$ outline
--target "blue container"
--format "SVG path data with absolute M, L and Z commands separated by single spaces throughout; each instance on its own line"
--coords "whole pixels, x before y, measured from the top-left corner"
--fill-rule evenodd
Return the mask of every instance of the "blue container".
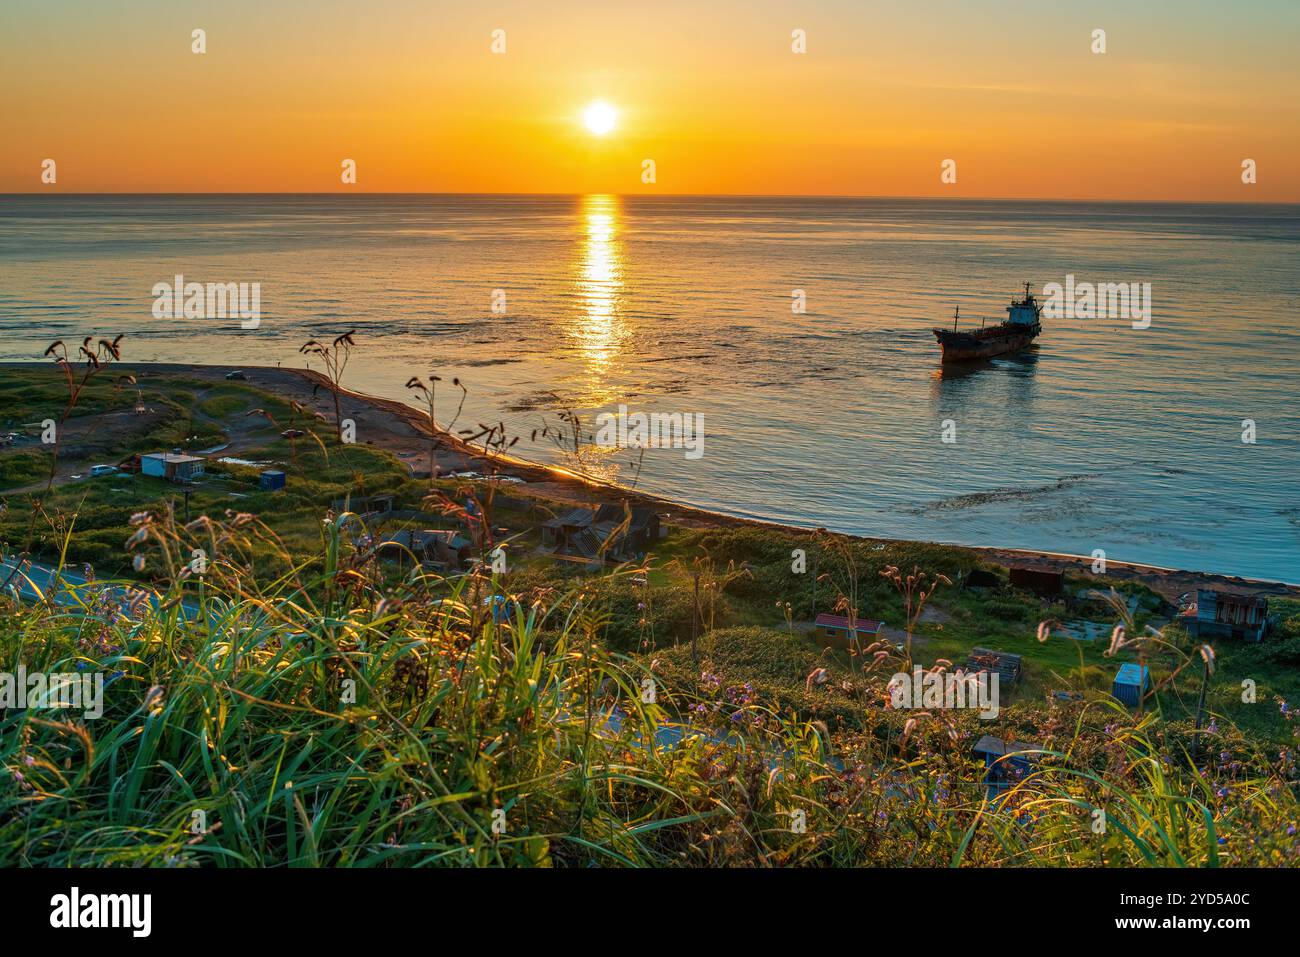
M 1112 691 L 1114 697 L 1130 707 L 1137 707 L 1143 696 L 1151 687 L 1151 678 L 1148 668 L 1134 663 L 1126 663 L 1120 667 L 1114 680 Z
M 285 475 L 282 471 L 274 470 L 268 470 L 262 472 L 260 476 L 260 488 L 263 490 L 276 490 L 284 488 L 286 479 Z

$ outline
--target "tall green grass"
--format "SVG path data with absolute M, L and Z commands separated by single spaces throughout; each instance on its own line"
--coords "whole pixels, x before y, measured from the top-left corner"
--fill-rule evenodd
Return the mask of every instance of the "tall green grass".
M 583 580 L 530 605 L 510 601 L 494 616 L 491 595 L 509 595 L 510 581 L 480 575 L 387 582 L 343 528 L 355 515 L 324 521 L 317 557 L 262 575 L 255 557 L 276 546 L 275 535 L 248 515 L 178 526 L 141 516 L 131 547 L 164 575 L 156 602 L 91 585 L 30 607 L 0 596 L 0 670 L 108 672 L 103 718 L 40 710 L 0 712 L 0 865 L 300 867 L 465 866 L 906 866 L 1281 865 L 1297 863 L 1297 778 L 1293 749 L 1264 754 L 1229 727 L 1214 727 L 1199 751 L 1186 727 L 1099 701 L 1004 713 L 995 732 L 1040 744 L 1037 764 L 1009 792 L 990 799 L 970 745 L 987 727 L 971 714 L 915 715 L 881 706 L 889 667 L 849 671 L 780 699 L 728 676 L 733 662 L 710 644 L 632 658 L 607 648 L 610 591 Z M 815 719 L 819 696 L 863 716 L 854 728 Z M 200 576 L 187 565 L 197 546 L 211 559 Z

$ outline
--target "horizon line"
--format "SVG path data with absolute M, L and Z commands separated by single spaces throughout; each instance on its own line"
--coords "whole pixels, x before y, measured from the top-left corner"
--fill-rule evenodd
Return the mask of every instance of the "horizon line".
M 954 202 L 1087 203 L 1098 204 L 1205 205 L 1258 206 L 1298 206 L 1300 201 L 1268 200 L 1121 199 L 1117 198 L 910 195 L 856 194 L 740 193 L 637 193 L 535 191 L 529 192 L 376 191 L 286 191 L 276 190 L 254 191 L 83 191 L 32 190 L 19 192 L 0 192 L 1 197 L 221 197 L 254 196 L 353 197 L 446 196 L 475 197 L 561 197 L 616 196 L 622 198 L 771 199 L 822 200 L 918 200 Z

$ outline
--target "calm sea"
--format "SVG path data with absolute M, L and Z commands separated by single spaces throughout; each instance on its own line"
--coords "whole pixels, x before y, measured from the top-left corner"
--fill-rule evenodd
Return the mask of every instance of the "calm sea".
M 559 461 L 563 453 L 530 432 L 568 408 L 592 418 L 623 403 L 632 411 L 702 413 L 706 435 L 702 458 L 667 449 L 593 456 L 587 465 L 659 494 L 726 512 L 871 535 L 1084 553 L 1103 548 L 1110 558 L 1300 582 L 1300 343 L 1300 208 L 1292 206 L 1171 205 L 853 199 L 407 196 L 23 197 L 0 197 L 0 358 L 36 360 L 52 339 L 124 333 L 126 359 L 302 365 L 301 342 L 356 328 L 358 344 L 345 383 L 362 391 L 404 399 L 410 375 L 437 373 L 448 395 L 439 418 L 450 418 L 450 379 L 458 376 L 470 389 L 461 424 L 504 421 L 524 454 Z M 1003 308 L 1024 281 L 1041 288 L 1071 274 L 1079 281 L 1151 283 L 1152 320 L 1143 331 L 1121 318 L 1050 319 L 1036 350 L 954 375 L 940 373 L 932 326 L 1004 317 Z M 152 287 L 179 273 L 194 282 L 260 282 L 262 320 L 254 331 L 228 319 L 155 320 Z M 791 310 L 795 289 L 806 296 L 806 313 Z M 1243 442 L 1244 419 L 1254 422 L 1255 442 Z

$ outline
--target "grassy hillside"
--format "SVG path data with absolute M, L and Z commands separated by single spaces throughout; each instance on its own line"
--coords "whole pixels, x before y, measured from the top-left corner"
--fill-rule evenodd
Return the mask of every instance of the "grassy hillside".
M 285 865 L 1215 865 L 1295 865 L 1300 859 L 1295 710 L 1300 694 L 1300 603 L 1274 600 L 1275 633 L 1260 646 L 1218 642 L 1208 669 L 1161 599 L 1145 587 L 1092 575 L 1067 578 L 1065 597 L 1047 601 L 1010 585 L 1005 571 L 968 549 L 766 528 L 670 528 L 642 563 L 596 570 L 541 554 L 539 524 L 564 504 L 479 482 L 413 479 L 406 464 L 378 448 L 338 443 L 329 425 L 252 386 L 167 375 L 129 386 L 95 379 L 67 418 L 58 456 L 36 438 L 43 419 L 64 421 L 61 394 L 24 371 L 1 387 L 7 424 L 24 435 L 0 460 L 0 552 L 93 569 L 95 580 L 31 607 L 0 591 L 0 668 L 105 676 L 104 716 L 0 707 L 0 864 Z M 375 529 L 331 510 L 337 498 L 391 492 L 408 525 L 458 528 L 484 552 L 505 542 L 509 570 L 490 575 L 484 565 L 445 578 L 374 555 Z M 1024 674 L 993 721 L 969 711 L 890 709 L 887 682 L 896 670 L 959 668 L 975 646 L 1024 655 Z M 90 465 L 169 447 L 200 449 L 231 442 L 241 459 L 285 468 L 285 490 L 259 490 L 259 467 L 214 461 L 186 504 L 177 486 L 135 473 L 86 478 Z M 1037 760 L 1008 793 L 991 796 L 972 746 L 985 733 L 1035 744 Z M 810 626 L 819 611 L 884 621 L 881 641 L 851 650 L 823 646 Z M 1117 666 L 1145 661 L 1157 687 L 1136 711 L 1108 696 Z M 1093 621 L 1093 641 L 1067 637 L 1068 622 Z M 909 575 L 927 593 L 923 611 L 906 600 Z M 988 587 L 964 587 L 974 569 L 995 574 Z M 186 566 L 199 547 L 209 562 L 201 575 Z M 473 523 L 461 506 L 471 496 L 486 518 Z M 1207 691 L 1201 730 L 1195 728 L 1202 677 Z
M 226 543 L 202 579 L 168 584 L 154 610 L 91 587 L 74 608 L 21 607 L 0 597 L 0 657 L 8 669 L 107 673 L 103 718 L 8 709 L 0 719 L 0 866 L 78 864 L 174 866 L 609 865 L 1286 865 L 1300 852 L 1294 749 L 1260 745 L 1219 717 L 1198 751 L 1186 721 L 1136 714 L 1099 696 L 1058 705 L 1018 702 L 989 724 L 969 712 L 922 714 L 883 708 L 885 679 L 903 661 L 894 655 L 871 666 L 825 655 L 798 635 L 758 626 L 717 627 L 692 645 L 656 635 L 657 648 L 624 654 L 604 642 L 623 587 L 636 589 L 626 568 L 521 599 L 496 621 L 483 602 L 514 584 L 473 575 L 447 580 L 415 574 L 397 580 L 359 557 L 336 522 L 324 523 L 322 549 L 312 570 L 269 582 L 250 571 L 248 542 L 268 532 L 254 520 L 203 522 L 202 534 Z M 1007 794 L 991 801 L 970 744 L 988 731 L 1039 744 L 1038 762 Z M 196 534 L 161 516 L 139 524 L 135 549 L 161 567 Z M 829 668 L 828 682 L 805 680 L 820 661 Z M 1096 831 L 1094 809 L 1105 810 L 1105 828 Z

